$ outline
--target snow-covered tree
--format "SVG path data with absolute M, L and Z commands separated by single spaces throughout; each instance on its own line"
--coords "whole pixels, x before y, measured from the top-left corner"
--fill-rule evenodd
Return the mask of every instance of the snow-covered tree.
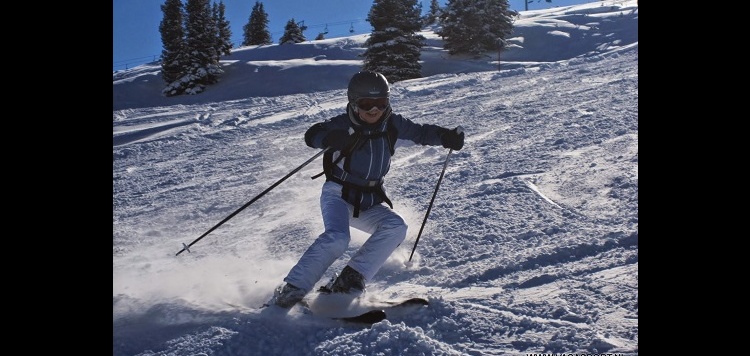
M 425 17 L 424 21 L 424 25 L 426 26 L 430 25 L 435 24 L 438 19 L 439 18 L 441 9 L 439 4 L 437 0 L 431 0 L 430 5 L 429 11 Z
M 513 25 L 513 18 L 517 13 L 509 9 L 508 0 L 448 0 L 440 16 L 442 28 L 436 32 L 444 39 L 444 48 L 448 50 L 450 54 L 468 54 L 478 58 L 488 51 L 498 51 L 505 47 L 505 39 L 512 33 Z
M 284 33 L 282 36 L 279 43 L 281 44 L 290 43 L 300 43 L 306 41 L 303 31 L 307 28 L 305 25 L 301 26 L 292 18 L 286 23 Z
M 362 55 L 364 59 L 363 70 L 369 70 L 382 73 L 391 82 L 422 77 L 421 72 L 421 65 L 419 61 L 425 38 L 417 32 L 421 30 L 421 5 L 415 0 L 375 0 L 368 14 L 367 20 L 372 25 L 373 31 L 365 43 L 366 50 Z
M 161 55 L 161 73 L 162 77 L 166 83 L 170 83 L 178 79 L 182 74 L 182 69 L 183 65 L 181 61 L 184 57 L 184 42 L 183 19 L 183 5 L 181 0 L 166 0 L 161 7 L 163 14 L 163 18 L 159 26 L 163 48 Z
M 257 1 L 253 7 L 247 24 L 243 26 L 244 33 L 243 31 L 244 38 L 242 44 L 244 46 L 272 44 L 271 35 L 268 29 L 268 24 L 269 22 L 268 15 L 264 10 L 263 3 Z
M 218 4 L 213 2 L 213 16 L 218 30 L 217 37 L 218 42 L 216 48 L 217 53 L 219 56 L 226 55 L 230 55 L 233 47 L 231 40 L 231 31 L 229 22 L 225 16 L 225 6 L 222 0 Z
M 508 0 L 485 0 L 485 8 L 484 27 L 486 31 L 480 36 L 479 41 L 483 44 L 486 49 L 490 50 L 494 49 L 501 50 L 505 48 L 507 44 L 506 39 L 512 34 L 514 18 L 519 14 L 515 11 L 511 10 L 509 5 Z
M 162 91 L 165 95 L 170 96 L 181 94 L 197 94 L 202 92 L 206 85 L 212 84 L 218 81 L 219 77 L 223 72 L 218 63 L 218 56 L 215 48 L 218 31 L 213 17 L 209 0 L 187 0 L 185 7 L 185 64 L 181 77 L 171 83 Z

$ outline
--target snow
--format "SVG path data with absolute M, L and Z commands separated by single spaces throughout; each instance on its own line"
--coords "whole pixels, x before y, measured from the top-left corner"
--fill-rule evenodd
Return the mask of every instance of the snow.
M 460 152 L 399 140 L 386 185 L 395 208 L 410 225 L 406 239 L 369 284 L 367 295 L 383 299 L 416 296 L 429 298 L 430 306 L 366 327 L 313 317 L 296 307 L 285 314 L 271 308 L 259 308 L 322 229 L 318 199 L 324 178 L 309 179 L 322 170 L 322 157 L 314 160 L 192 246 L 190 252 L 176 253 L 319 152 L 306 146 L 302 135 L 312 125 L 344 111 L 347 81 L 359 68 L 365 35 L 237 50 L 223 61 L 225 72 L 220 82 L 198 95 L 167 98 L 158 94 L 163 87 L 157 63 L 113 73 L 113 355 L 525 355 L 533 353 L 587 353 L 638 355 L 638 10 L 636 1 L 608 1 L 520 13 L 510 50 L 478 59 L 450 57 L 439 48 L 439 38 L 427 30 L 428 44 L 422 57 L 424 77 L 392 84 L 393 110 L 417 122 L 464 128 L 467 142 Z M 368 237 L 354 229 L 351 245 L 318 284 L 324 284 Z M 449 163 L 412 260 L 408 260 L 446 158 Z

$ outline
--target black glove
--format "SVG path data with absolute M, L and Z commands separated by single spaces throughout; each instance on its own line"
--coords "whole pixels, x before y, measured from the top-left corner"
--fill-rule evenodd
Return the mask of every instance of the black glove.
M 323 137 L 322 143 L 324 147 L 329 147 L 335 151 L 339 151 L 343 149 L 349 142 L 350 136 L 348 131 L 339 129 L 330 131 Z
M 443 147 L 452 149 L 457 150 L 461 150 L 464 144 L 464 133 L 460 126 L 452 130 L 445 129 L 441 135 L 441 142 Z

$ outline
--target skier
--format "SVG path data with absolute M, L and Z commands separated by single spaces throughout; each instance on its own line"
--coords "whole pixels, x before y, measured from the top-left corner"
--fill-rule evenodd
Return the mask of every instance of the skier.
M 390 255 L 404 241 L 407 231 L 407 226 L 403 219 L 393 208 L 383 186 L 384 176 L 388 173 L 396 139 L 406 139 L 422 145 L 441 145 L 446 148 L 460 150 L 464 143 L 464 134 L 458 127 L 452 130 L 431 124 L 419 124 L 392 112 L 389 98 L 390 90 L 388 81 L 383 74 L 370 71 L 362 71 L 355 74 L 349 82 L 347 95 L 348 99 L 347 112 L 315 124 L 307 130 L 304 137 L 307 145 L 316 149 L 330 148 L 324 155 L 323 165 L 326 181 L 323 185 L 320 202 L 325 231 L 319 235 L 284 279 L 285 284 L 275 290 L 273 303 L 284 308 L 289 308 L 303 299 L 335 261 L 344 254 L 350 242 L 350 227 L 372 234 L 353 256 L 330 286 L 330 293 L 363 293 L 367 281 L 371 280 Z

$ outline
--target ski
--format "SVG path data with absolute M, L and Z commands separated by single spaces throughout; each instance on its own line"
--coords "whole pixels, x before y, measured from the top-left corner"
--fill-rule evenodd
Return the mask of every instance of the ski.
M 372 310 L 356 316 L 348 317 L 332 318 L 335 320 L 339 320 L 351 323 L 366 324 L 373 324 L 385 320 L 387 316 L 383 310 Z
M 367 324 L 373 324 L 389 318 L 404 315 L 429 305 L 429 301 L 423 298 L 416 297 L 403 300 L 369 301 L 364 302 L 364 304 L 357 307 L 361 312 L 352 316 L 336 316 L 337 312 L 331 311 L 330 306 L 324 312 L 316 312 L 315 307 L 305 302 L 301 304 L 310 314 L 350 323 Z
M 371 325 L 392 317 L 402 316 L 429 305 L 429 301 L 424 298 L 416 297 L 404 299 L 396 299 L 378 300 L 378 298 L 366 298 L 358 295 L 333 293 L 326 287 L 321 287 L 318 291 L 317 295 L 311 298 L 305 298 L 296 304 L 303 309 L 305 314 L 326 319 L 358 324 Z M 263 304 L 261 309 L 271 306 L 275 306 L 273 297 L 269 301 Z M 280 310 L 284 308 L 277 307 L 269 309 Z M 282 311 L 288 312 L 288 308 Z
M 429 305 L 429 301 L 423 298 L 415 297 L 416 298 L 412 298 L 402 301 L 387 301 L 384 303 L 390 304 L 393 306 L 391 308 L 395 307 L 418 306 L 427 306 Z

